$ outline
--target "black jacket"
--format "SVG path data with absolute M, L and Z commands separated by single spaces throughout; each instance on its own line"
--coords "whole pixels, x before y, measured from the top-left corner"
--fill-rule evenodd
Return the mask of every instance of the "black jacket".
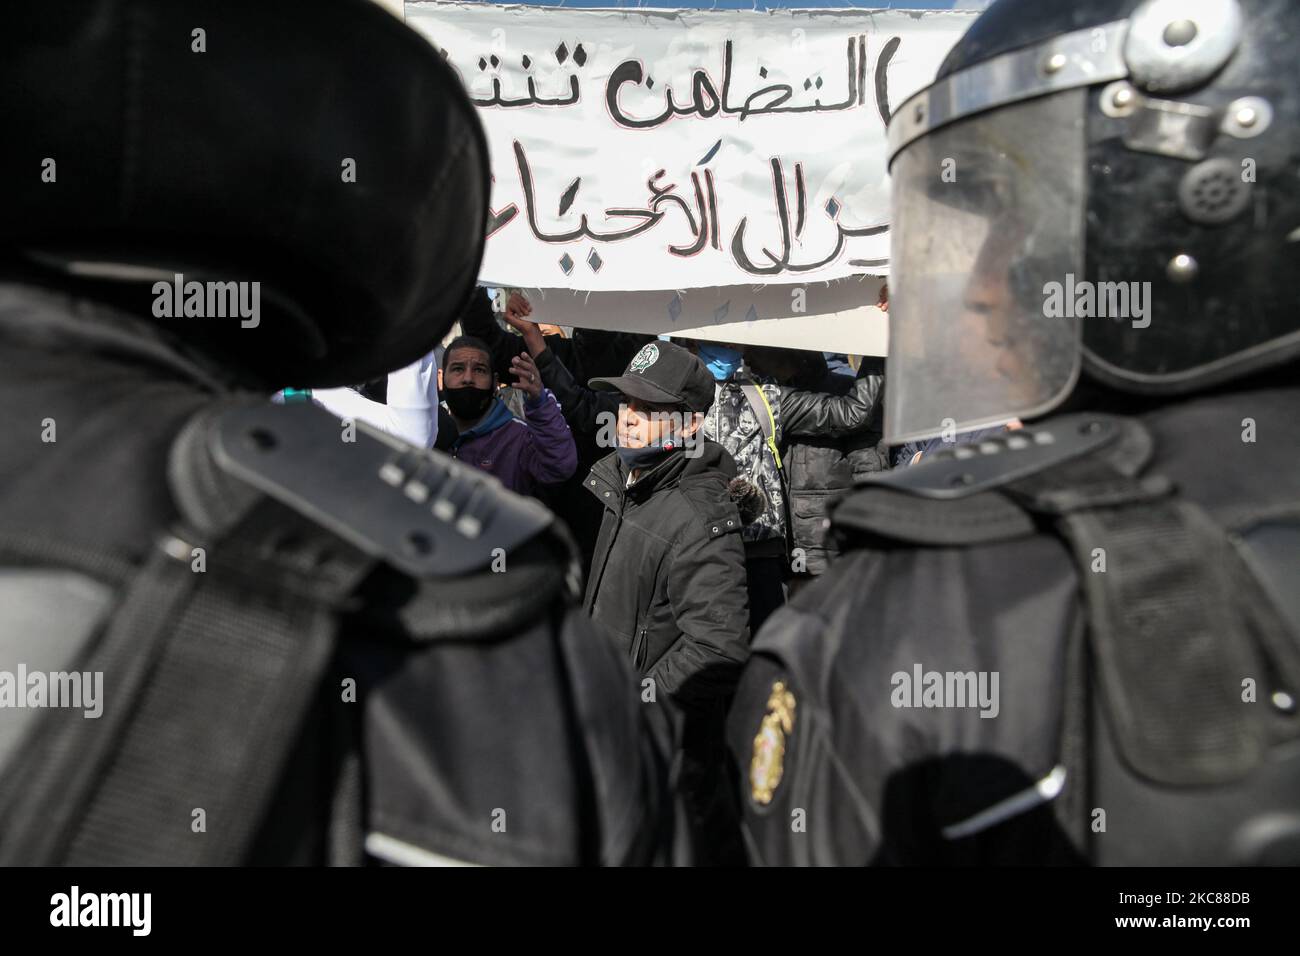
M 889 469 L 891 465 L 889 447 L 884 441 L 883 430 L 883 412 L 886 400 L 884 383 L 885 369 L 885 360 L 879 357 L 863 356 L 858 372 L 858 378 L 877 376 L 881 386 L 875 396 L 875 408 L 871 421 L 866 429 L 845 440 L 844 447 L 851 466 L 853 484 L 857 483 L 878 472 Z
M 830 394 L 853 391 L 872 409 L 866 427 L 847 434 L 837 432 L 825 437 L 800 437 L 790 441 L 783 456 L 788 484 L 794 569 L 816 575 L 823 573 L 838 551 L 828 533 L 828 518 L 831 508 L 857 481 L 880 469 L 875 447 L 882 437 L 883 415 L 883 374 L 869 374 L 865 365 L 854 380 L 842 375 L 826 375 L 820 390 Z
M 598 461 L 584 483 L 605 510 L 584 602 L 598 631 L 631 662 L 636 672 L 654 678 L 656 690 L 683 704 L 720 698 L 732 690 L 749 647 L 748 608 L 740 516 L 728 493 L 728 482 L 736 475 L 733 461 L 719 445 L 706 441 L 696 446 L 697 457 L 675 452 L 627 488 L 627 473 L 616 453 Z
M 1300 486 L 1296 482 L 1300 392 L 1280 377 L 1264 387 L 1184 400 L 1121 422 L 1117 440 L 1035 472 L 1035 459 L 1091 430 L 1090 418 L 1057 418 L 999 438 L 972 458 L 945 452 L 857 489 L 832 514 L 846 550 L 829 571 L 772 617 L 757 637 L 730 716 L 729 747 L 739 768 L 751 860 L 773 864 L 1100 863 L 1194 865 L 1298 862 L 1277 814 L 1293 822 L 1300 799 L 1300 727 L 1289 690 L 1279 706 L 1266 687 L 1294 686 L 1300 676 L 1300 599 L 1295 584 L 1300 552 Z M 1233 771 L 1218 784 L 1153 783 L 1150 756 L 1139 775 L 1129 764 L 1130 754 L 1188 745 L 1183 737 L 1213 745 L 1198 762 L 1168 761 L 1182 773 Z M 992 706 L 928 706 L 914 677 L 918 667 L 925 673 L 984 675 Z M 1075 545 L 1052 530 L 1052 515 L 1065 511 L 1091 523 L 1124 494 L 1141 498 L 1106 520 L 1109 546 L 1096 553 L 1087 537 Z M 1191 508 L 1234 537 L 1192 539 L 1145 521 Z M 1135 722 L 1109 703 L 1111 688 L 1123 686 Z M 1127 589 L 1126 602 L 1092 603 L 1107 588 Z M 1175 674 L 1211 654 L 1194 683 Z M 1188 589 L 1193 566 L 1216 587 Z M 1243 678 L 1258 686 L 1257 702 L 1243 703 Z M 791 812 L 802 809 L 807 829 L 791 831 Z M 1127 673 L 1130 685 L 1111 683 L 1113 673 Z M 952 488 L 974 485 L 971 494 L 953 497 Z M 1247 422 L 1258 439 L 1242 441 Z M 1164 653 L 1145 649 L 1158 637 Z
M 271 561 L 301 590 L 335 578 L 346 559 L 369 571 L 329 611 L 283 622 L 287 637 L 319 636 L 327 656 L 302 721 L 245 728 L 258 753 L 273 741 L 286 740 L 288 763 L 269 770 L 269 799 L 247 822 L 256 834 L 218 860 L 275 864 L 361 861 L 362 842 L 370 858 L 407 863 L 443 858 L 489 864 L 563 864 L 646 860 L 664 832 L 666 735 L 659 744 L 627 663 L 594 633 L 578 602 L 572 551 L 552 525 L 485 565 L 451 577 L 403 571 L 399 554 L 381 560 L 323 529 L 359 527 L 360 513 L 379 510 L 404 523 L 403 493 L 375 471 L 356 476 L 337 513 L 303 513 L 237 477 L 207 452 L 208 417 L 242 409 L 277 423 L 327 422 L 328 437 L 312 450 L 306 491 L 327 486 L 367 449 L 392 449 L 393 464 L 418 462 L 426 481 L 464 482 L 490 518 L 521 501 L 440 455 L 390 446 L 358 429 L 355 444 L 339 442 L 337 421 L 309 406 L 271 406 L 266 397 L 229 388 L 219 368 L 189 359 L 151 327 L 124 314 L 60 294 L 0 283 L 0 537 L 0 660 L 25 660 L 31 670 L 58 669 L 98 653 L 110 625 L 127 641 L 125 653 L 104 664 L 104 720 L 84 720 L 76 710 L 8 711 L 0 728 L 0 856 L 20 832 L 63 838 L 73 832 L 58 823 L 83 811 L 71 793 L 53 792 L 45 806 L 30 805 L 56 752 L 47 744 L 64 732 L 88 736 L 85 745 L 114 752 L 122 724 L 137 719 L 118 701 L 151 639 L 150 621 L 172 601 L 154 598 L 144 614 L 120 619 L 114 611 L 143 568 L 167 564 L 157 542 L 171 541 L 172 579 L 203 596 L 187 617 L 242 643 L 241 664 L 271 645 L 252 625 L 289 604 L 289 592 L 274 579 L 245 576 L 221 526 L 248 507 L 248 528 L 263 542 L 248 560 Z M 197 842 L 190 832 L 190 809 L 172 826 L 159 819 L 147 776 L 136 776 L 111 806 L 90 797 L 83 836 L 49 854 L 57 862 L 184 862 L 228 840 L 233 828 L 205 795 L 183 805 L 208 808 L 209 833 Z M 110 766 L 127 770 L 166 752 L 208 774 L 230 751 L 193 718 L 210 705 L 238 722 L 239 669 L 216 667 L 180 687 L 151 684 L 139 713 L 172 714 L 134 744 L 145 750 Z M 193 628 L 174 621 L 157 632 L 159 668 L 184 665 Z M 172 852 L 122 849 L 117 833 L 153 840 L 173 826 Z M 474 542 L 435 531 L 427 547 L 463 550 Z M 206 549 L 206 573 L 190 573 L 190 546 Z M 325 545 L 307 554 L 303 540 Z

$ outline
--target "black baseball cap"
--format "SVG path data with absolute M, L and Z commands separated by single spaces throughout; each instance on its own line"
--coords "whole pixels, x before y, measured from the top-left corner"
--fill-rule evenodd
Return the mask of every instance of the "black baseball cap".
M 622 376 L 590 379 L 588 385 L 595 390 L 618 391 L 626 396 L 655 404 L 681 407 L 694 412 L 707 412 L 714 402 L 715 380 L 700 359 L 685 348 L 667 341 L 655 341 L 647 344 L 637 353 Z

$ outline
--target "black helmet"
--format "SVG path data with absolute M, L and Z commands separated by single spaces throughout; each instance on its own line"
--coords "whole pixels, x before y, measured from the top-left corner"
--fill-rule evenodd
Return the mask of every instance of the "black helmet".
M 979 18 L 947 56 L 934 83 L 899 107 L 889 123 L 889 147 L 894 196 L 887 436 L 894 442 L 1048 412 L 1070 395 L 1080 375 L 1127 392 L 1170 394 L 1199 390 L 1300 355 L 1300 180 L 1300 4 L 1285 0 L 1000 0 Z
M 287 384 L 336 385 L 365 380 L 417 359 L 440 341 L 473 289 L 482 254 L 490 184 L 485 135 L 457 77 L 429 42 L 370 0 L 317 0 L 309 5 L 242 0 L 52 0 L 7 8 L 0 36 L 0 98 L 5 148 L 0 151 L 0 271 L 46 279 L 57 269 L 60 284 L 87 282 L 112 291 L 111 300 L 242 368 L 248 381 L 273 386 Z M 229 283 L 258 283 L 260 319 L 155 316 L 174 311 L 159 282 L 200 290 L 215 288 L 219 307 Z

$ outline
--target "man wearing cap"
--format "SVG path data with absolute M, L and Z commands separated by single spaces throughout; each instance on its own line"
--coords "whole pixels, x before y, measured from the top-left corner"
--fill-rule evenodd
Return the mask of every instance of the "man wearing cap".
M 727 490 L 737 471 L 731 455 L 698 431 L 715 395 L 714 381 L 700 360 L 683 347 L 662 341 L 645 344 L 620 377 L 591 379 L 591 388 L 620 393 L 616 450 L 596 463 L 584 483 L 605 508 L 584 603 L 595 625 L 630 661 L 641 678 L 641 697 L 647 703 L 671 700 L 673 710 L 683 715 L 681 745 L 685 753 L 681 783 L 696 827 L 718 834 L 722 799 L 722 733 L 726 702 L 749 650 L 748 603 L 740 515 Z M 701 844 L 702 862 L 712 862 L 708 848 Z
M 791 516 L 787 507 L 788 477 L 782 461 L 791 443 L 861 441 L 870 433 L 882 410 L 884 375 L 869 372 L 856 376 L 845 395 L 781 385 L 766 375 L 754 379 L 742 350 L 715 343 L 699 342 L 694 347 L 714 381 L 715 397 L 702 426 L 702 434 L 720 443 L 736 462 L 737 472 L 759 491 L 760 512 L 746 522 L 742 537 L 746 555 L 751 630 L 756 631 L 767 617 L 785 602 L 785 583 L 790 553 Z M 545 386 L 553 392 L 574 432 L 600 431 L 596 442 L 607 441 L 605 422 L 616 413 L 616 398 L 582 386 L 575 372 L 548 346 L 532 321 L 507 308 L 505 320 L 522 334 L 526 348 L 535 360 Z M 817 502 L 805 497 L 803 505 L 813 511 L 826 511 L 829 495 Z
M 699 360 L 686 349 L 667 342 L 645 344 L 620 377 L 591 379 L 592 388 L 619 392 L 623 398 L 617 420 L 618 448 L 595 464 L 585 483 L 606 509 L 584 602 L 595 623 L 632 661 L 639 673 L 654 680 L 655 691 L 684 702 L 716 699 L 730 691 L 748 644 L 747 603 L 740 516 L 727 491 L 735 472 L 734 462 L 722 447 L 697 434 L 715 393 L 712 378 Z

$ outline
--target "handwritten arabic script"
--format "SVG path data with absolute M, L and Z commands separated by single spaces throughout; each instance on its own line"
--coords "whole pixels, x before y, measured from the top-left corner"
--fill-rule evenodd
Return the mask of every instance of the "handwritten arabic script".
M 822 75 L 804 76 L 802 87 L 808 101 L 787 106 L 796 95 L 796 88 L 789 83 L 771 83 L 751 92 L 737 107 L 732 101 L 734 41 L 727 39 L 723 45 L 721 94 L 707 69 L 693 69 L 690 82 L 691 96 L 684 104 L 676 101 L 670 84 L 661 84 L 663 108 L 656 116 L 644 117 L 630 116 L 618 99 L 624 85 L 642 86 L 647 93 L 655 89 L 655 82 L 638 59 L 627 59 L 618 64 L 603 82 L 603 98 L 613 122 L 627 129 L 652 129 L 676 117 L 695 115 L 705 119 L 718 115 L 736 115 L 742 121 L 752 116 L 788 113 L 830 113 L 866 104 L 867 35 L 849 36 L 846 53 L 846 95 L 842 101 L 822 103 Z M 544 96 L 538 91 L 533 71 L 539 61 L 525 53 L 520 56 L 520 66 L 525 72 L 526 96 L 509 97 L 502 92 L 501 58 L 494 54 L 477 59 L 480 74 L 491 69 L 491 96 L 471 96 L 471 101 L 480 108 L 513 108 L 533 106 L 570 106 L 580 102 L 581 88 L 577 73 L 570 74 L 560 96 Z M 873 69 L 876 104 L 882 123 L 887 124 L 890 116 L 888 97 L 888 65 L 901 43 L 901 36 L 888 37 Z M 567 46 L 562 43 L 553 53 L 558 66 L 568 59 Z M 580 43 L 572 60 L 580 70 L 587 57 Z M 757 73 L 765 80 L 768 75 L 767 66 L 760 66 Z
M 888 263 L 888 200 L 884 137 L 891 109 L 926 81 L 966 21 L 922 30 L 914 16 L 794 16 L 785 27 L 771 17 L 612 14 L 592 11 L 480 10 L 408 4 L 407 22 L 427 31 L 464 83 L 488 132 L 495 178 L 483 278 L 523 285 L 600 289 L 684 288 L 745 282 L 803 282 L 877 270 Z

